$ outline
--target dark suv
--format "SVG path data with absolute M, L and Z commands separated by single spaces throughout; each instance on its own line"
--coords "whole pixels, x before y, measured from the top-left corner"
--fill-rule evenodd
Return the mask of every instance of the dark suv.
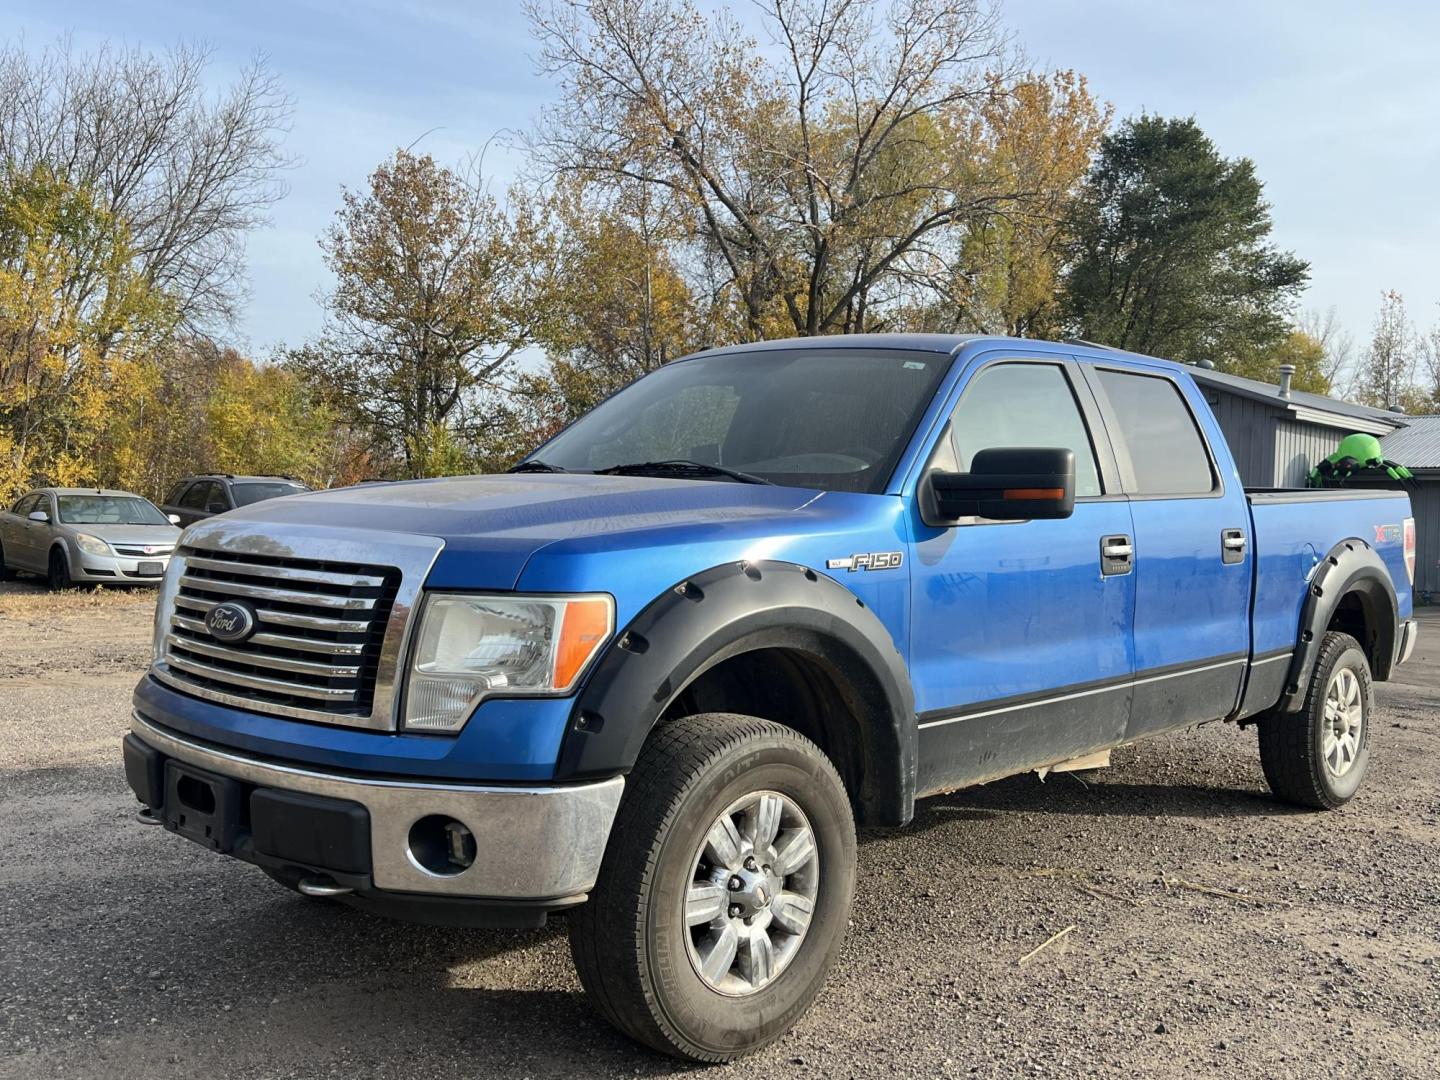
M 171 490 L 162 508 L 168 514 L 178 515 L 181 526 L 187 526 L 201 519 L 264 500 L 309 491 L 308 487 L 288 477 L 240 476 L 229 474 L 210 474 L 183 479 Z

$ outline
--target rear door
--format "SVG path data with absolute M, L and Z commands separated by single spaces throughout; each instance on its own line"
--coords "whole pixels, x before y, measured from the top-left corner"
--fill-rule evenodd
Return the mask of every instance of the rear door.
M 12 507 L 10 512 L 0 516 L 0 543 L 4 546 L 6 564 L 13 568 L 29 569 L 32 565 L 27 516 L 37 504 L 39 495 L 29 494 L 20 498 Z
M 1131 508 L 1134 530 L 1135 590 L 1135 686 L 1129 739 L 1223 717 L 1234 708 L 1249 654 L 1252 543 L 1245 495 L 1232 466 L 1224 476 L 1219 463 L 1230 459 L 1213 451 L 1223 437 L 1191 384 L 1165 365 L 1119 368 L 1097 363 L 1085 369 L 1104 413 Z
M 973 783 L 1078 756 L 1122 741 L 1129 717 L 1134 585 L 1129 563 L 1130 514 L 1094 402 L 1074 363 L 1052 354 L 1027 356 L 1019 350 L 979 357 L 963 380 L 947 426 L 925 468 L 964 472 L 978 450 L 1001 447 L 1066 447 L 1076 452 L 1075 513 L 1068 519 L 1004 522 L 975 519 L 947 527 L 928 526 L 916 510 L 911 566 L 912 597 L 911 665 L 920 729 L 918 792 L 924 794 Z

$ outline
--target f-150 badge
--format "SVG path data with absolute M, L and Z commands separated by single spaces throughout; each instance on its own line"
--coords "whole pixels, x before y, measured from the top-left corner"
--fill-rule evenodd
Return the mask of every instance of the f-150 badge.
M 862 570 L 866 571 L 898 568 L 902 565 L 903 553 L 899 551 L 885 552 L 859 553 L 847 557 L 830 559 L 826 563 L 827 569 L 835 570 L 842 569 L 852 572 Z

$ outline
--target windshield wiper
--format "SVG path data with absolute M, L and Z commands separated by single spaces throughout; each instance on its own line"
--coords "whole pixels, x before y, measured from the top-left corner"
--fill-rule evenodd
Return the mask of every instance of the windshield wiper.
M 508 469 L 508 473 L 542 472 L 547 473 L 564 473 L 570 471 L 565 468 L 548 463 L 538 459 L 530 459 L 522 462 Z
M 744 483 L 769 485 L 773 486 L 773 482 L 756 475 L 716 465 L 681 459 L 622 464 L 594 471 L 600 475 L 619 475 L 672 474 L 681 476 L 698 474 L 703 475 L 723 476 Z

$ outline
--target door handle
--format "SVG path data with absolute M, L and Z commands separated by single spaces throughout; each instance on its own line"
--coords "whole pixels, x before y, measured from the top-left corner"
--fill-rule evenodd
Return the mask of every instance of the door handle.
M 1102 575 L 1108 576 L 1129 574 L 1133 568 L 1133 543 L 1128 535 L 1119 534 L 1102 537 L 1100 547 Z
M 1243 530 L 1236 528 L 1228 528 L 1221 531 L 1221 542 L 1222 562 L 1229 564 L 1235 564 L 1243 561 L 1247 540 Z

